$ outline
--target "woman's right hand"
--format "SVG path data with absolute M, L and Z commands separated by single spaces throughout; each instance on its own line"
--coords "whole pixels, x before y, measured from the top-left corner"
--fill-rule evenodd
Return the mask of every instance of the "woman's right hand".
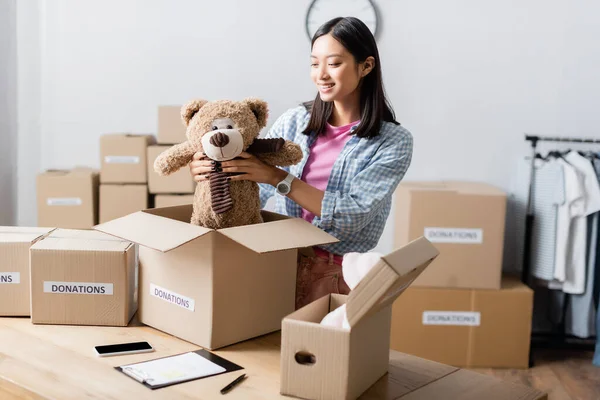
M 193 178 L 197 182 L 204 181 L 208 179 L 208 173 L 212 171 L 213 165 L 213 161 L 207 157 L 204 153 L 200 152 L 196 152 L 193 157 L 193 161 L 189 163 L 190 172 Z

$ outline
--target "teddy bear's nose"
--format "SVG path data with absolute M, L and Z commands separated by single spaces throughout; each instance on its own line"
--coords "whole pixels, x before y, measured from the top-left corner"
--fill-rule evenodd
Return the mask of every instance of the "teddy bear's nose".
M 229 137 L 225 134 L 221 132 L 218 132 L 211 137 L 209 142 L 212 145 L 219 148 L 224 147 L 229 143 Z

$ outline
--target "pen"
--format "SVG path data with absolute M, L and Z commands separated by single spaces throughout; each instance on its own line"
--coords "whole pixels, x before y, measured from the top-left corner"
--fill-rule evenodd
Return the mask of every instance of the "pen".
M 231 390 L 235 386 L 241 382 L 246 376 L 246 374 L 243 374 L 237 378 L 229 384 L 222 389 L 220 390 L 221 394 L 225 394 Z

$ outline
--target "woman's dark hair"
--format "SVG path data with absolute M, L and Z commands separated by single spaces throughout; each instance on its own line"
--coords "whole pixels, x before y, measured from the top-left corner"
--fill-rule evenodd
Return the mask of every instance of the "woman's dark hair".
M 360 122 L 354 133 L 357 137 L 373 137 L 378 135 L 382 120 L 400 125 L 395 119 L 394 111 L 386 98 L 383 86 L 380 59 L 374 36 L 366 25 L 359 19 L 352 17 L 339 17 L 326 22 L 317 30 L 312 39 L 311 48 L 319 37 L 330 34 L 350 52 L 358 63 L 365 61 L 367 57 L 372 56 L 375 61 L 374 69 L 364 77 L 359 85 L 360 91 L 360 103 L 361 115 Z M 303 133 L 309 135 L 312 131 L 322 134 L 333 110 L 333 102 L 323 102 L 318 93 L 314 100 L 303 104 L 311 114 L 309 122 Z

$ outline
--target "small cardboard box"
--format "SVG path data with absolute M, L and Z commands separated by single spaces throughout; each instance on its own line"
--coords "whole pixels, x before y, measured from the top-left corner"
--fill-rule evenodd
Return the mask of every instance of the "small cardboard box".
M 389 363 L 391 308 L 394 301 L 438 255 L 436 248 L 424 238 L 420 238 L 383 257 L 348 296 L 332 294 L 321 298 L 286 317 L 282 324 L 281 369 L 281 394 L 308 399 L 356 399 L 387 372 Z M 346 303 L 347 318 L 350 326 L 349 330 L 320 325 L 321 321 L 329 312 Z
M 148 208 L 149 198 L 148 189 L 147 185 L 141 185 L 129 184 L 125 185 L 113 184 L 100 184 L 100 223 L 114 219 Z
M 29 252 L 30 246 L 53 230 L 53 228 L 41 228 L 0 226 L 0 316 L 30 316 L 30 284 L 29 261 Z
M 147 147 L 155 143 L 154 137 L 150 135 L 112 134 L 101 135 L 100 142 L 101 163 L 100 180 L 101 183 L 138 183 L 142 184 L 147 182 Z
M 37 182 L 38 226 L 46 226 L 77 229 L 90 229 L 98 222 L 98 204 L 99 178 L 98 171 L 89 168 L 79 167 L 72 170 L 50 170 L 38 175 Z
M 153 194 L 159 194 L 163 193 L 172 194 L 185 194 L 194 193 L 196 187 L 196 183 L 191 175 L 188 167 L 181 168 L 180 170 L 168 176 L 161 176 L 154 171 L 154 162 L 160 153 L 169 148 L 171 146 L 151 146 L 147 148 L 148 154 L 148 176 L 149 192 Z
M 399 185 L 395 195 L 395 233 L 394 246 L 399 247 L 420 236 L 424 236 L 438 247 L 441 254 L 431 266 L 414 282 L 413 286 L 485 289 L 500 289 L 506 206 L 506 194 L 495 187 L 481 183 L 446 181 L 448 182 L 406 182 Z
M 181 110 L 182 106 L 173 105 L 158 106 L 158 123 L 157 142 L 160 144 L 176 144 L 184 142 L 187 140 L 186 133 L 186 126 L 183 124 L 181 116 Z
M 126 326 L 137 309 L 138 247 L 132 243 L 118 239 L 92 230 L 88 231 L 58 229 L 30 247 L 31 295 L 31 315 L 33 323 L 44 324 Z
M 166 194 L 162 195 L 155 195 L 155 208 L 159 208 L 191 204 L 193 203 L 194 195 L 177 195 L 175 194 L 171 195 Z
M 281 318 L 294 311 L 297 259 L 297 249 L 320 244 L 337 242 L 335 238 L 302 219 L 290 218 L 263 211 L 264 223 L 216 230 L 189 224 L 193 205 L 144 210 L 97 226 L 97 230 L 140 244 L 140 322 L 209 349 L 215 349 L 281 329 Z
M 533 302 L 533 291 L 514 277 L 505 276 L 502 282 L 502 290 L 492 290 L 446 289 L 411 287 L 404 294 L 393 306 L 391 348 L 396 350 L 458 367 L 479 368 L 528 368 Z

